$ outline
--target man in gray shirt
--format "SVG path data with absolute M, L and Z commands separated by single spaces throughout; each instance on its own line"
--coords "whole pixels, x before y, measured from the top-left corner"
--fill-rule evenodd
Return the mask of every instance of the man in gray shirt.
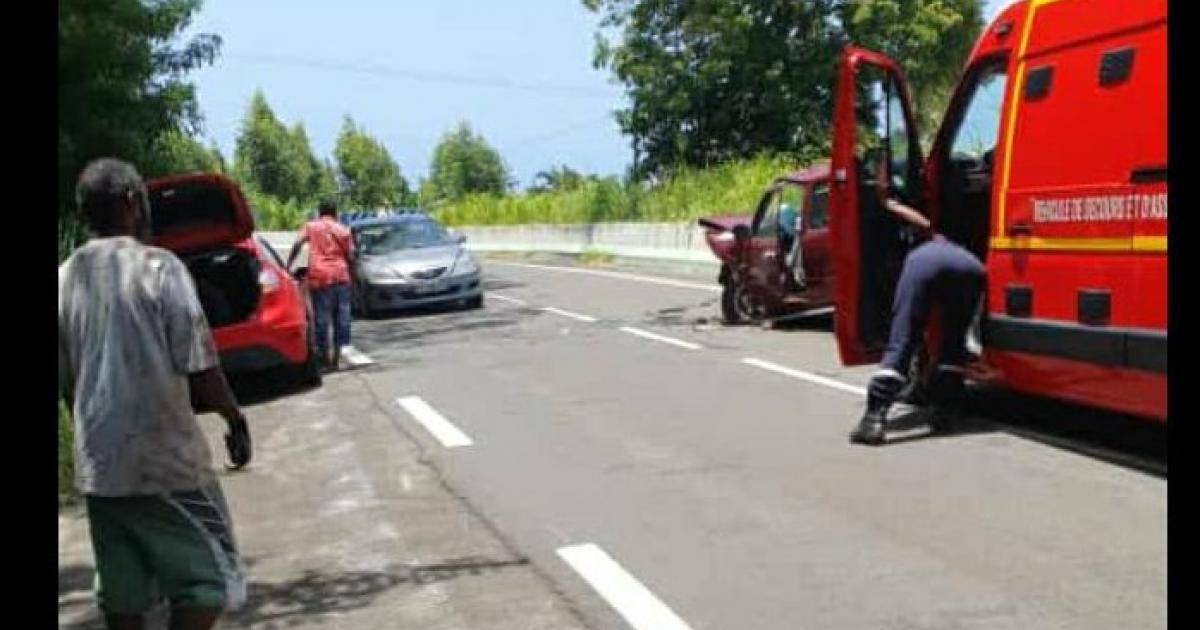
M 146 244 L 150 235 L 150 208 L 142 179 L 132 166 L 110 158 L 89 163 L 77 182 L 77 203 L 95 235 L 59 267 L 59 389 L 74 413 L 76 484 L 85 498 L 97 569 L 97 598 L 110 630 L 142 629 L 145 613 L 164 598 L 170 602 L 172 630 L 209 630 L 224 609 L 238 606 L 245 599 L 245 584 L 226 505 L 211 466 L 211 454 L 194 415 L 192 403 L 217 411 L 229 423 L 226 441 L 233 464 L 239 468 L 250 462 L 251 450 L 249 430 L 221 372 L 214 342 L 187 268 L 172 252 Z

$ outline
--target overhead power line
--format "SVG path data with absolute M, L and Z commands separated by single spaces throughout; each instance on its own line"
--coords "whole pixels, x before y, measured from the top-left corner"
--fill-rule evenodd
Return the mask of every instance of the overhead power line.
M 367 65 L 335 61 L 264 55 L 228 54 L 226 58 L 235 61 L 320 70 L 384 77 L 400 77 L 416 81 L 488 88 L 537 92 L 542 94 L 553 93 L 582 97 L 614 97 L 614 92 L 591 86 L 513 81 L 502 77 L 469 76 L 374 65 Z

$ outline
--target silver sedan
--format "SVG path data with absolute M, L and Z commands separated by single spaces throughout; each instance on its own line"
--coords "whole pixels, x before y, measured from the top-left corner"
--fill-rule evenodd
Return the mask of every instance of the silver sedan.
M 351 226 L 356 252 L 352 271 L 353 283 L 352 303 L 356 310 L 366 315 L 379 311 L 438 304 L 461 304 L 470 308 L 481 308 L 483 301 L 482 272 L 477 258 L 463 246 L 464 237 L 454 238 L 432 218 L 421 214 L 406 214 L 356 222 Z

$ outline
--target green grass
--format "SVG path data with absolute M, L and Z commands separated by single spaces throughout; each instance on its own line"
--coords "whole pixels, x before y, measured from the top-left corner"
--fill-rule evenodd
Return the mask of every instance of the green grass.
M 770 181 L 801 166 L 788 158 L 766 156 L 748 160 L 732 162 L 709 168 L 683 170 L 656 185 L 625 185 L 615 177 L 587 182 L 579 188 L 567 191 L 497 195 L 475 195 L 432 209 L 433 214 L 444 223 L 452 226 L 475 225 L 510 225 L 540 223 L 563 224 L 609 222 L 683 222 L 706 216 L 724 214 L 749 214 Z
M 628 183 L 615 176 L 587 181 L 576 189 L 543 193 L 473 194 L 459 200 L 427 209 L 448 226 L 478 225 L 569 224 L 612 222 L 685 222 L 706 216 L 726 214 L 749 214 L 771 181 L 802 166 L 793 159 L 779 156 L 762 156 L 756 158 L 731 162 L 703 169 L 684 169 L 655 184 Z M 254 212 L 257 228 L 261 230 L 293 230 L 299 228 L 313 204 L 293 200 L 281 201 L 247 188 L 244 192 Z
M 601 266 L 613 262 L 613 256 L 611 253 L 595 249 L 587 249 L 580 253 L 578 259 L 581 264 L 588 266 Z
M 72 503 L 78 498 L 74 485 L 74 471 L 73 424 L 70 413 L 64 403 L 60 400 L 58 412 L 58 497 L 60 505 Z

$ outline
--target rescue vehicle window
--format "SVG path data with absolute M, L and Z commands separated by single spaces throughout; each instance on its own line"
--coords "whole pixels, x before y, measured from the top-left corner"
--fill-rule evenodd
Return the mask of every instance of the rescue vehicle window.
M 951 158 L 956 161 L 972 161 L 982 165 L 988 161 L 997 144 L 1006 75 L 1003 68 L 996 68 L 979 79 L 971 99 L 966 108 L 952 143 Z
M 905 114 L 902 93 L 895 81 L 882 68 L 868 66 L 861 69 L 859 74 L 857 106 L 858 128 L 856 135 L 856 160 L 860 175 L 860 183 L 866 186 L 874 186 L 881 157 L 886 156 L 893 194 L 912 203 L 916 184 L 911 162 L 916 147 L 910 141 L 910 132 Z
M 890 184 L 894 188 L 905 192 L 909 192 L 906 185 L 909 165 L 909 132 L 904 113 L 903 104 L 898 88 L 894 82 L 890 80 L 886 83 L 887 91 L 887 134 L 886 139 L 888 144 Z

